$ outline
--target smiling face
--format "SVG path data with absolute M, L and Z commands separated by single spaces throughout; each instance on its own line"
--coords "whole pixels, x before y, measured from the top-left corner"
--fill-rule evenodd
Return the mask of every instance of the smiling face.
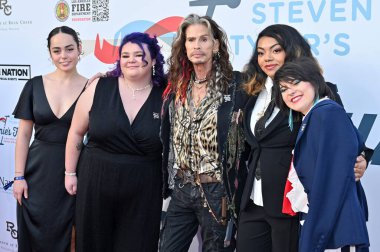
M 273 79 L 275 73 L 285 62 L 286 55 L 285 51 L 281 46 L 275 39 L 271 37 L 264 36 L 259 39 L 257 46 L 258 62 L 260 67 L 266 75 Z
M 155 60 L 152 60 L 150 53 L 146 44 L 142 44 L 145 54 L 144 61 L 143 58 L 143 50 L 139 46 L 139 45 L 134 43 L 128 42 L 122 48 L 120 60 L 120 65 L 124 78 L 136 80 L 142 79 L 141 80 L 151 79 L 152 66 L 155 64 Z
M 280 89 L 282 98 L 287 106 L 292 110 L 300 112 L 304 115 L 306 115 L 313 105 L 315 101 L 315 90 L 313 86 L 310 82 L 296 80 L 292 83 L 284 82 L 280 82 Z
M 77 44 L 72 36 L 68 34 L 64 33 L 59 33 L 51 37 L 50 42 L 50 48 L 49 48 L 52 61 L 59 70 L 66 71 L 70 71 L 76 68 L 79 58 L 80 53 L 81 55 L 81 45 Z
M 194 65 L 201 64 L 207 65 L 211 70 L 213 53 L 216 53 L 219 49 L 219 42 L 216 40 L 214 40 L 208 29 L 206 25 L 200 24 L 189 25 L 186 31 L 186 40 L 185 44 L 186 52 L 188 58 Z

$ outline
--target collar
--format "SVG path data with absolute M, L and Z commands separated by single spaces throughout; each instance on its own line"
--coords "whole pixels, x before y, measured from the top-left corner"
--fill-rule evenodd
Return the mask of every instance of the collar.
M 322 98 L 317 100 L 309 110 L 303 117 L 302 120 L 306 117 L 313 108 L 320 102 L 325 100 L 329 100 L 330 98 L 326 96 Z
M 270 77 L 267 77 L 266 80 L 265 85 L 265 89 L 270 96 L 271 96 L 272 93 L 273 81 Z

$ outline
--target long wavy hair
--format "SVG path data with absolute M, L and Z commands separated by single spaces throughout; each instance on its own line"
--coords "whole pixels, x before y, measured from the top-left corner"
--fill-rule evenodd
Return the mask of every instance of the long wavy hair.
M 233 69 L 229 58 L 228 41 L 225 31 L 213 20 L 207 16 L 199 16 L 195 14 L 189 14 L 180 25 L 177 31 L 177 35 L 172 44 L 171 55 L 167 60 L 169 72 L 168 75 L 168 85 L 163 95 L 164 99 L 171 93 L 175 94 L 176 101 L 180 101 L 184 102 L 186 98 L 186 91 L 188 87 L 191 75 L 194 70 L 192 63 L 187 57 L 185 45 L 186 39 L 186 31 L 189 26 L 199 24 L 206 26 L 212 36 L 212 40 L 219 40 L 219 53 L 213 56 L 213 62 L 211 70 L 207 77 L 211 80 L 209 84 L 212 88 L 223 93 L 227 92 L 229 84 L 232 78 L 232 73 Z
M 253 53 L 248 63 L 244 68 L 244 73 L 248 81 L 244 86 L 244 88 L 249 95 L 254 95 L 259 93 L 264 88 L 267 77 L 268 77 L 260 67 L 258 63 L 258 52 L 257 48 L 259 40 L 263 37 L 270 37 L 276 40 L 279 45 L 284 49 L 286 55 L 285 58 L 285 62 L 292 61 L 302 56 L 311 58 L 317 64 L 318 64 L 312 54 L 310 46 L 301 34 L 294 28 L 290 26 L 282 24 L 275 24 L 267 27 L 262 31 L 258 35 Z M 322 68 L 318 65 L 321 72 L 322 74 Z
M 116 65 L 113 70 L 106 73 L 107 76 L 118 77 L 122 75 L 120 64 L 120 59 L 122 51 L 123 46 L 129 42 L 136 44 L 139 46 L 143 53 L 142 59 L 147 65 L 148 63 L 145 58 L 147 53 L 144 51 L 143 44 L 146 44 L 151 56 L 152 61 L 155 58 L 156 62 L 154 66 L 155 70 L 154 76 L 152 70 L 152 82 L 154 86 L 159 86 L 163 85 L 166 81 L 166 77 L 164 73 L 164 62 L 165 64 L 164 58 L 161 52 L 161 48 L 158 43 L 156 36 L 152 37 L 146 33 L 134 32 L 127 35 L 123 38 L 119 48 L 119 55 L 118 53 L 119 58 L 115 64 Z

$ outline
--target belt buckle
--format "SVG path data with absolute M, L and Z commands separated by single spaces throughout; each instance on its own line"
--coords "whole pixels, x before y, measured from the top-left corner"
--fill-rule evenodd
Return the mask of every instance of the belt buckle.
M 179 187 L 182 188 L 187 184 L 190 183 L 194 186 L 197 185 L 198 176 L 197 176 L 193 173 L 188 172 L 190 171 L 179 169 L 177 172 L 177 173 L 182 180 L 183 181 L 179 183 Z M 180 176 L 179 174 L 180 172 Z

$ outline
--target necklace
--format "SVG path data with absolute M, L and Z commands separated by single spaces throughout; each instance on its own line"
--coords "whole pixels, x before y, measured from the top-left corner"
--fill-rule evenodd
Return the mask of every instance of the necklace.
M 266 110 L 269 105 L 270 102 L 267 104 L 268 95 L 269 97 L 270 95 L 266 90 L 265 95 L 266 93 L 265 97 L 264 106 L 262 110 L 263 111 L 258 112 L 257 115 L 257 120 L 255 121 L 258 121 L 264 114 Z
M 204 98 L 207 94 L 207 90 L 201 88 L 206 87 L 207 89 L 207 85 L 201 84 L 201 86 L 196 86 L 194 82 L 193 88 L 194 87 L 197 89 L 193 89 L 192 92 L 192 101 L 195 108 L 197 108 L 200 104 Z
M 207 82 L 199 83 L 195 83 L 195 81 L 193 86 L 197 89 L 199 90 L 203 88 L 204 87 L 206 87 L 208 83 Z
M 132 97 L 134 101 L 136 98 L 135 92 L 142 91 L 146 89 L 152 85 L 151 82 L 149 83 L 145 86 L 141 88 L 135 88 L 131 87 L 127 82 L 126 84 L 129 89 L 131 89 L 132 93 Z
M 202 79 L 198 79 L 195 75 L 194 82 L 196 84 L 201 84 L 207 81 L 207 76 L 204 78 Z

